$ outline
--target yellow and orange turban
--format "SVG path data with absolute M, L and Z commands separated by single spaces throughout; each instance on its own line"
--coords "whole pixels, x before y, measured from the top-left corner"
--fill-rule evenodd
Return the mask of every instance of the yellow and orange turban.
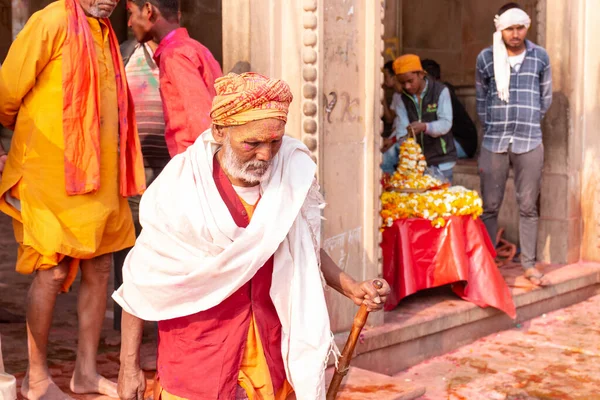
M 210 114 L 213 124 L 221 126 L 231 126 L 242 125 L 252 121 L 271 118 L 287 121 L 287 117 L 289 105 L 293 98 L 289 85 L 284 81 L 276 79 L 270 79 L 262 75 L 252 72 L 240 74 L 231 73 L 215 81 L 216 96 L 213 100 L 212 109 Z
M 410 72 L 423 72 L 423 70 L 419 56 L 411 54 L 407 54 L 397 58 L 393 63 L 393 68 L 396 75 L 398 75 Z

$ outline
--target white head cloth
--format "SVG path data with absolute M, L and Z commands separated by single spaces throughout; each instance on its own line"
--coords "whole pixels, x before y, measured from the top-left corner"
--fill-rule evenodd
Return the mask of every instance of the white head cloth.
M 494 19 L 496 30 L 493 36 L 493 49 L 494 71 L 498 95 L 501 100 L 508 102 L 510 95 L 509 87 L 510 85 L 510 66 L 507 49 L 502 37 L 502 30 L 516 25 L 520 26 L 522 25 L 529 29 L 532 21 L 526 12 L 518 8 L 512 8 L 500 15 L 496 15 Z

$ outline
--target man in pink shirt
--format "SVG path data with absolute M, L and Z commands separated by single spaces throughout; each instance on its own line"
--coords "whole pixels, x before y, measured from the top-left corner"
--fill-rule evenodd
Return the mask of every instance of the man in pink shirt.
M 191 38 L 185 28 L 179 26 L 179 0 L 128 0 L 129 24 L 137 40 L 142 43 L 152 40 L 160 44 L 153 55 L 160 72 L 160 87 L 166 127 L 165 132 L 165 139 L 171 157 L 186 150 L 202 132 L 211 126 L 210 111 L 215 94 L 214 81 L 223 75 L 220 66 L 208 49 L 197 41 Z

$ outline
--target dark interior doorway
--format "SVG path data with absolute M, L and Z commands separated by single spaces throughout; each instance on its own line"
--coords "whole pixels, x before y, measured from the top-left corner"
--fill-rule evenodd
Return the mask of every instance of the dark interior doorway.
M 181 0 L 182 25 L 189 30 L 190 36 L 199 41 L 209 49 L 219 63 L 223 66 L 223 54 L 222 43 L 223 39 L 222 24 L 222 0 Z

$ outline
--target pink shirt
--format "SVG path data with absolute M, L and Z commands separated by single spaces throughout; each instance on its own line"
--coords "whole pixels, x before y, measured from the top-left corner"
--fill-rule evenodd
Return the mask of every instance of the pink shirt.
M 165 120 L 165 139 L 171 157 L 184 151 L 192 144 L 200 134 L 211 126 L 210 112 L 213 98 L 216 94 L 214 87 L 215 80 L 223 75 L 220 66 L 208 49 L 197 41 L 191 38 L 185 28 L 178 28 L 165 37 L 160 43 L 154 55 L 155 60 L 160 70 L 160 89 Z

